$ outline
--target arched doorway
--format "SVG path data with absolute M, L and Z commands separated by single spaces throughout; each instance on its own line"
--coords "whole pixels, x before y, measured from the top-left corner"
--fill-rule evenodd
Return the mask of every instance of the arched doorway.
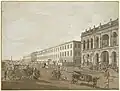
M 112 67 L 117 67 L 117 57 L 116 59 L 117 55 L 116 57 L 116 52 L 112 52 Z
M 117 44 L 117 33 L 115 32 L 113 32 L 113 46 L 116 46 Z
M 85 39 L 83 42 L 83 50 L 85 50 Z
M 109 36 L 106 34 L 102 36 L 102 47 L 106 47 L 109 46 Z
M 95 65 L 98 65 L 99 63 L 99 55 L 100 54 L 96 53 L 95 58 Z
M 97 70 L 99 69 L 99 54 L 97 52 L 94 59 L 94 69 Z
M 108 51 L 104 51 L 101 53 L 101 57 L 102 65 L 103 66 L 105 67 L 109 65 L 109 55 Z
M 89 49 L 89 38 L 87 41 L 87 49 Z
M 93 39 L 91 37 L 91 49 L 93 49 Z

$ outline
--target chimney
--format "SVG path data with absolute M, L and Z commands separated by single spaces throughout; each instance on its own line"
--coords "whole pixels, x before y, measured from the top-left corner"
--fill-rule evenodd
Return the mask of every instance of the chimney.
M 94 27 L 95 29 L 95 24 Z
M 87 32 L 87 29 L 85 29 L 85 32 Z

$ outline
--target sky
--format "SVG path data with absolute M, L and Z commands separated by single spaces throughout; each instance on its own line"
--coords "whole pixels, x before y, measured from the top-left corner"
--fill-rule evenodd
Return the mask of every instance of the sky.
M 89 29 L 89 27 L 98 26 L 99 24 L 100 23 L 105 24 L 103 23 L 109 22 L 110 18 L 113 20 L 118 18 L 118 13 L 119 15 L 118 8 L 119 10 L 118 2 L 2 2 L 2 58 L 5 59 L 10 59 L 11 55 L 13 58 L 13 60 L 17 60 L 30 53 L 36 51 L 55 46 L 68 41 L 75 40 L 80 41 L 81 33 L 85 31 L 85 29 Z

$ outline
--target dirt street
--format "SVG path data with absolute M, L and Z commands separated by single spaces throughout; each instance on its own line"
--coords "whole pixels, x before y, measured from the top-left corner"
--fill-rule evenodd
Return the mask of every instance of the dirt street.
M 27 90 L 50 90 L 48 89 L 57 90 L 69 90 L 69 89 L 73 90 L 77 89 L 84 90 L 88 90 L 92 89 L 91 90 L 97 89 L 101 90 L 99 89 L 103 89 L 104 85 L 103 81 L 104 79 L 102 78 L 104 78 L 102 73 L 97 73 L 95 74 L 100 76 L 100 80 L 98 82 L 98 88 L 93 88 L 92 85 L 85 82 L 79 82 L 76 84 L 71 84 L 71 73 L 67 73 L 71 70 L 68 69 L 66 73 L 66 71 L 62 71 L 62 74 L 66 76 L 68 79 L 67 81 L 59 80 L 55 80 L 51 79 L 51 73 L 53 69 L 47 69 L 41 68 L 40 71 L 41 75 L 39 80 L 27 80 L 11 81 L 2 81 L 2 89 L 7 89 L 5 90 L 11 89 L 18 90 L 16 89 Z M 116 77 L 110 84 L 111 89 L 118 89 L 119 86 L 115 85 L 118 84 L 117 77 L 119 77 L 115 75 L 117 75 L 117 73 L 115 74 L 114 72 L 114 77 Z M 88 71 L 86 70 L 85 70 L 86 72 Z M 111 72 L 113 72 L 112 69 Z

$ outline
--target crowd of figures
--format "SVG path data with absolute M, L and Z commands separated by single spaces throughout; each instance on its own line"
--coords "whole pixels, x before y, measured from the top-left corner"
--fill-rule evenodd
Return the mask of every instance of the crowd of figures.
M 31 80 L 34 79 L 38 80 L 41 75 L 40 72 L 40 70 L 34 67 L 30 67 L 28 64 L 24 69 L 19 69 L 19 67 L 16 68 L 15 66 L 14 69 L 8 70 L 9 69 L 5 70 L 4 71 L 4 80 L 18 80 L 27 79 Z M 92 82 L 93 87 L 96 87 L 97 85 L 97 81 L 101 78 L 99 77 L 92 77 L 94 76 L 87 74 L 89 73 L 85 74 L 80 71 L 75 71 L 71 73 L 72 79 L 70 80 L 73 85 L 74 84 L 79 82 L 77 81 L 83 81 L 88 82 L 89 85 L 89 82 Z M 68 76 L 63 75 L 63 67 L 64 68 L 66 68 L 66 69 L 64 69 L 65 72 L 68 73 L 67 69 L 68 68 L 66 67 L 61 66 L 57 66 L 53 68 L 51 73 L 51 77 L 54 79 L 59 80 L 67 80 L 65 81 L 69 80 L 67 77 Z M 109 88 L 109 82 L 110 74 L 108 69 L 110 68 L 108 67 L 104 69 L 105 84 L 105 88 Z M 49 69 L 49 66 L 45 64 L 42 64 L 44 65 L 40 68 L 47 69 L 45 70 Z M 78 68 L 81 69 L 83 68 Z
M 40 76 L 40 71 L 35 68 L 31 67 L 29 67 L 29 65 L 24 69 L 21 69 L 15 67 L 15 65 L 13 69 L 8 69 L 4 70 L 4 76 L 3 80 L 16 80 L 29 79 L 38 79 Z
M 94 65 L 91 63 L 85 63 L 88 64 L 84 67 L 87 67 L 91 70 L 95 70 L 99 71 L 104 70 L 105 72 L 106 68 L 110 68 L 117 72 L 119 72 L 119 67 L 115 66 L 117 65 L 112 64 L 111 66 L 111 64 L 101 63 L 103 64 L 99 63 L 95 65 Z M 85 65 L 85 64 L 84 63 L 84 65 Z

